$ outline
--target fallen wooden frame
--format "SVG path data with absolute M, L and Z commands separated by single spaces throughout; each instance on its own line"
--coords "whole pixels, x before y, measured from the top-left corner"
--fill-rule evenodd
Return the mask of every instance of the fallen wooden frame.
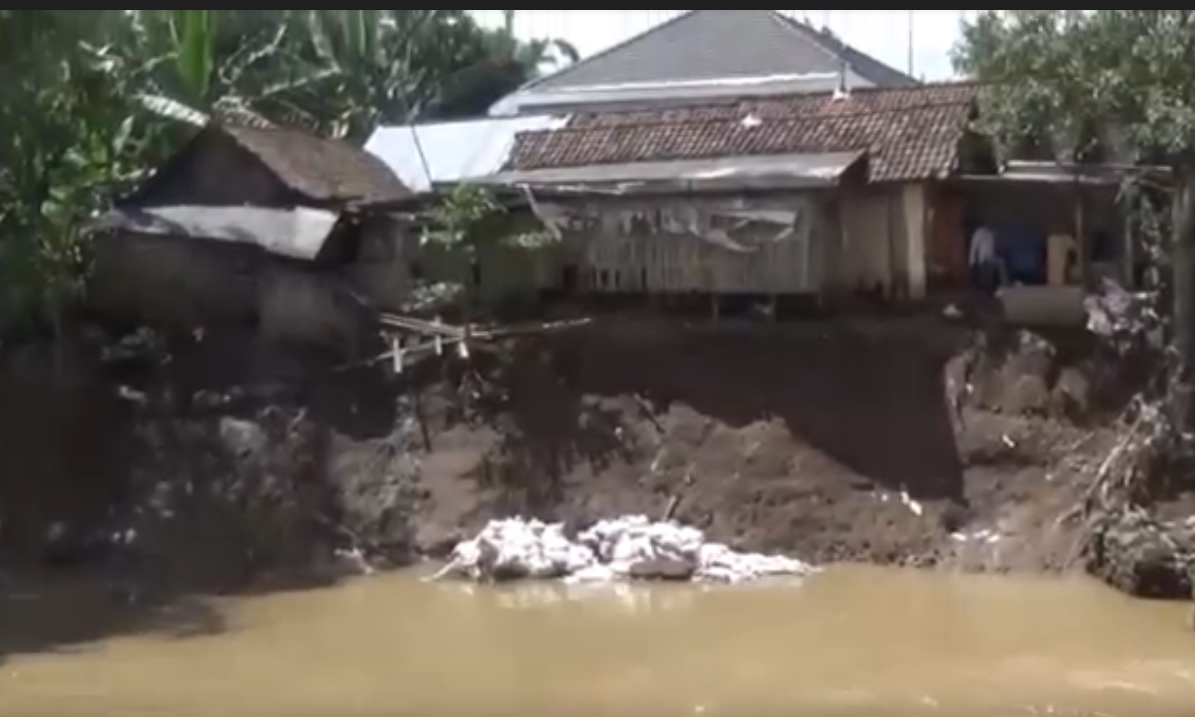
M 420 361 L 434 355 L 440 356 L 451 347 L 455 346 L 459 357 L 468 360 L 474 347 L 485 351 L 495 351 L 496 347 L 486 345 L 494 341 L 518 336 L 539 334 L 585 326 L 592 322 L 588 318 L 568 321 L 552 322 L 510 327 L 482 327 L 467 325 L 463 327 L 446 324 L 437 318 L 431 321 L 389 314 L 379 316 L 380 333 L 390 346 L 388 350 L 376 356 L 337 367 L 333 372 L 341 372 L 373 365 L 386 361 L 392 361 L 395 374 L 402 374 L 411 363 Z M 420 336 L 432 336 L 431 340 L 411 346 L 403 346 L 403 332 Z

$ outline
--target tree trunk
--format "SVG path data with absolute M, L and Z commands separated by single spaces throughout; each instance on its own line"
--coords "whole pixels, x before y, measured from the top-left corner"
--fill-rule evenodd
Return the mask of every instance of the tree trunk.
M 1188 163 L 1177 168 L 1175 200 L 1173 207 L 1173 243 L 1172 252 L 1173 332 L 1181 363 L 1180 367 L 1178 393 L 1175 397 L 1175 417 L 1183 428 L 1195 427 L 1195 403 L 1192 399 L 1192 380 L 1195 376 L 1195 164 Z

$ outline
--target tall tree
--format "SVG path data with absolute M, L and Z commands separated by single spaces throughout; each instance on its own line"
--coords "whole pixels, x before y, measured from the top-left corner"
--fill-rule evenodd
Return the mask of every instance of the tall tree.
M 483 34 L 464 10 L 412 10 L 404 11 L 320 10 L 303 12 L 304 31 L 285 67 L 280 69 L 289 74 L 290 87 L 262 98 L 261 107 L 292 114 L 329 135 L 363 140 L 380 122 L 405 123 L 423 115 L 438 102 L 442 91 L 453 75 L 476 62 L 484 53 Z
M 125 23 L 114 23 L 104 52 L 119 62 L 121 72 L 137 86 L 136 97 L 144 108 L 162 117 L 199 127 L 207 123 L 212 115 L 253 124 L 270 124 L 250 107 L 271 93 L 286 89 L 276 84 L 285 61 L 290 11 L 271 11 L 272 22 L 261 11 L 163 10 L 128 11 Z
M 483 52 L 468 66 L 451 76 L 443 89 L 441 99 L 433 111 L 438 117 L 452 117 L 481 115 L 498 100 L 546 72 L 577 62 L 580 56 L 575 47 L 564 40 L 545 38 L 522 41 L 515 34 L 515 10 L 504 10 L 502 26 L 484 31 Z
M 1131 160 L 1167 163 L 1173 170 L 1176 185 L 1170 249 L 1173 331 L 1181 362 L 1177 418 L 1189 426 L 1195 425 L 1195 404 L 1190 397 L 1195 359 L 1195 10 L 1104 10 L 1094 11 L 1022 10 L 1018 11 L 988 11 L 963 29 L 963 39 L 954 53 L 957 68 L 987 83 L 984 110 L 1008 146 L 1030 135 L 1044 141 L 1056 156 L 1087 156 L 1112 134 L 1119 137 Z
M 135 144 L 136 124 L 129 116 L 124 79 L 101 55 L 84 50 L 102 43 L 113 11 L 0 11 L 0 66 L 5 68 L 5 86 L 0 108 L 0 314 L 5 329 L 30 321 L 47 320 L 57 323 L 63 302 L 80 287 L 77 280 L 83 259 L 79 239 L 80 222 L 100 206 L 103 197 L 114 184 L 131 177 L 139 163 L 129 159 Z

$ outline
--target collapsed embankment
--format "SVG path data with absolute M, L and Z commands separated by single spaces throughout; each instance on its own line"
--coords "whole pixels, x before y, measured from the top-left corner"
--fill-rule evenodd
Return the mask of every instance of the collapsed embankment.
M 34 346 L 7 351 L 0 379 L 0 544 L 10 559 L 59 564 L 101 561 L 131 575 L 159 581 L 235 588 L 268 572 L 336 572 L 346 556 L 360 554 L 379 564 L 399 564 L 421 554 L 441 555 L 492 518 L 522 514 L 577 525 L 627 513 L 676 518 L 735 548 L 790 554 L 813 562 L 850 561 L 987 570 L 1052 570 L 1078 566 L 1084 530 L 1072 511 L 1116 437 L 1107 419 L 1123 396 L 1123 381 L 1081 336 L 1053 341 L 1017 332 L 977 343 L 971 333 L 936 320 L 826 321 L 779 325 L 688 326 L 668 319 L 621 316 L 572 331 L 506 342 L 496 350 L 476 350 L 472 359 L 429 362 L 395 377 L 386 365 L 337 372 L 335 363 L 266 345 L 250 335 L 192 336 L 165 342 L 92 336 L 56 353 Z M 1178 495 L 1167 510 L 1187 510 Z

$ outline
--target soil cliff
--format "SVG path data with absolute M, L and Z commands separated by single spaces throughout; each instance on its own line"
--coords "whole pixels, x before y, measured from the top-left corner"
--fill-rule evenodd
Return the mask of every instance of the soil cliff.
M 9 561 L 60 565 L 101 560 L 126 573 L 161 581 L 233 588 L 272 573 L 334 572 L 347 555 L 362 555 L 376 564 L 396 564 L 441 552 L 491 518 L 519 514 L 580 524 L 626 512 L 676 518 L 738 548 L 785 552 L 812 562 L 854 561 L 985 570 L 1054 570 L 1075 567 L 1088 545 L 1073 509 L 1117 434 L 1109 419 L 1123 398 L 1123 381 L 1085 337 L 1050 337 L 1018 332 L 982 337 L 935 320 L 692 325 L 657 318 L 622 316 L 572 331 L 508 341 L 469 360 L 429 361 L 396 377 L 387 364 L 342 371 L 333 360 L 267 345 L 250 335 L 198 335 L 165 340 L 145 332 L 119 341 L 97 334 L 54 352 L 35 346 L 7 351 L 0 377 L 0 542 Z

